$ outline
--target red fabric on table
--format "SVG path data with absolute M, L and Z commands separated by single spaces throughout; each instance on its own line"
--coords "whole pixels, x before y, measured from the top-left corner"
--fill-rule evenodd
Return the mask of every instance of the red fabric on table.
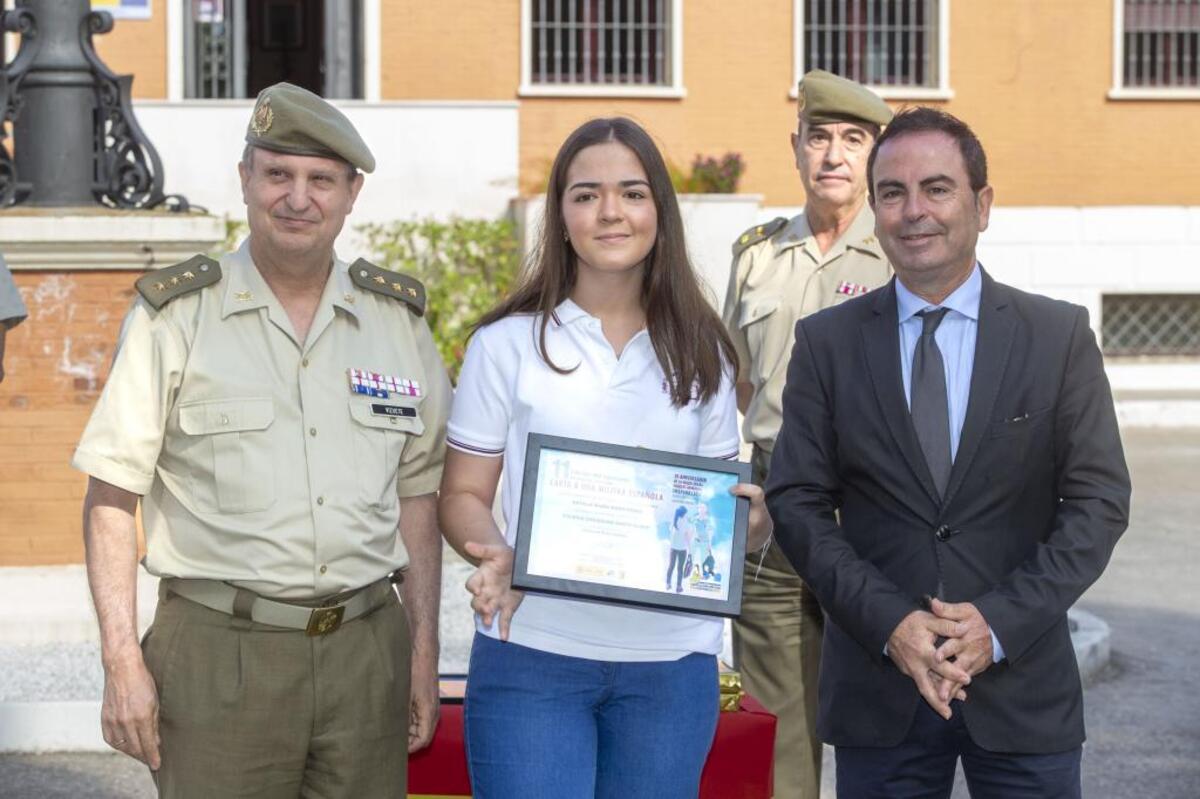
M 766 799 L 771 796 L 773 777 L 773 754 L 776 719 L 749 695 L 743 697 L 739 712 L 720 712 L 717 732 L 701 780 L 700 799 Z M 409 757 L 409 794 L 448 796 L 470 796 L 471 790 L 466 765 L 463 724 L 463 705 L 442 703 L 438 728 L 429 747 Z
M 773 788 L 773 760 L 776 718 L 751 696 L 744 694 L 738 712 L 720 712 L 716 736 L 702 775 L 699 795 L 701 799 L 770 799 Z
M 409 756 L 408 779 L 408 790 L 410 794 L 425 794 L 447 796 L 471 796 L 471 788 L 468 776 L 464 742 L 463 705 L 442 703 L 440 709 L 440 720 L 431 744 L 424 749 Z

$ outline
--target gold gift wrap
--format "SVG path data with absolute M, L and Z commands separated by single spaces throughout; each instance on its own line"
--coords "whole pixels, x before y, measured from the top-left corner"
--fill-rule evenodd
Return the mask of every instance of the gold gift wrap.
M 741 675 L 736 671 L 721 671 L 719 675 L 719 698 L 720 710 L 726 712 L 738 710 L 744 693 Z

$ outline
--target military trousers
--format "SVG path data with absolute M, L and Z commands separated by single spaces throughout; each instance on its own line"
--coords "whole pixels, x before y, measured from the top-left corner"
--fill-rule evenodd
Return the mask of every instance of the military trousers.
M 774 768 L 774 799 L 819 799 L 823 748 L 816 732 L 819 668 L 825 619 L 816 597 L 795 572 L 783 553 L 773 541 L 760 565 L 759 551 L 746 554 L 741 615 L 732 622 L 735 667 L 741 672 L 745 689 L 777 717 Z M 763 485 L 770 454 L 755 447 L 753 462 L 754 482 Z
M 333 799 L 337 797 L 401 797 L 406 796 L 411 644 L 406 614 L 389 582 L 371 585 L 373 610 L 322 636 L 261 624 L 215 611 L 162 589 L 153 624 L 142 643 L 146 663 L 158 689 L 160 705 L 161 768 L 154 775 L 160 798 L 233 797 Z

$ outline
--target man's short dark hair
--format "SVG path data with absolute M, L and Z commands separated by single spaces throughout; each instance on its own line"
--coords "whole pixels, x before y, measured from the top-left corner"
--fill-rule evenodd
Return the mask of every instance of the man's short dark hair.
M 882 146 L 890 140 L 910 134 L 932 131 L 945 133 L 956 141 L 965 164 L 971 190 L 976 194 L 988 184 L 986 154 L 978 138 L 966 123 L 951 114 L 929 107 L 917 107 L 900 111 L 876 139 L 868 159 L 867 171 L 868 191 L 874 200 L 874 184 L 873 171 L 876 158 Z

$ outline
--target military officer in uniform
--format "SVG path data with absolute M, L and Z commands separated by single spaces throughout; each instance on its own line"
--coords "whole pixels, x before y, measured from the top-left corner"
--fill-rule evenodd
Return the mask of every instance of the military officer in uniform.
M 27 312 L 13 279 L 2 256 L 0 256 L 0 383 L 5 377 L 4 365 L 5 345 L 7 331 L 18 324 L 26 318 Z
M 817 69 L 806 74 L 799 84 L 798 128 L 790 139 L 807 200 L 803 213 L 789 220 L 781 218 L 746 231 L 733 245 L 733 261 L 723 317 L 739 353 L 738 405 L 745 417 L 743 435 L 753 447 L 754 480 L 762 486 L 781 421 L 782 396 L 797 319 L 880 286 L 890 278 L 891 271 L 874 233 L 874 217 L 867 203 L 866 161 L 876 136 L 893 115 L 887 105 L 864 86 Z M 776 545 L 748 555 L 742 614 L 733 624 L 734 657 L 748 690 L 778 717 L 775 766 L 776 799 L 817 799 L 820 785 L 821 744 L 815 733 L 817 682 L 823 627 L 822 610 Z
M 317 95 L 280 83 L 258 95 L 239 169 L 251 233 L 239 250 L 216 261 L 200 256 L 138 279 L 138 296 L 124 323 L 112 371 L 72 462 L 90 477 L 84 512 L 88 575 L 100 625 L 105 684 L 101 726 L 108 744 L 149 764 L 162 797 L 404 796 L 408 752 L 429 742 L 437 719 L 437 630 L 441 548 L 434 499 L 442 468 L 450 385 L 423 315 L 424 291 L 419 282 L 359 260 L 350 264 L 336 258 L 332 246 L 375 159 L 347 118 Z M 133 515 L 140 499 L 145 533 L 145 567 L 162 578 L 155 620 L 140 648 L 135 636 L 137 535 Z

